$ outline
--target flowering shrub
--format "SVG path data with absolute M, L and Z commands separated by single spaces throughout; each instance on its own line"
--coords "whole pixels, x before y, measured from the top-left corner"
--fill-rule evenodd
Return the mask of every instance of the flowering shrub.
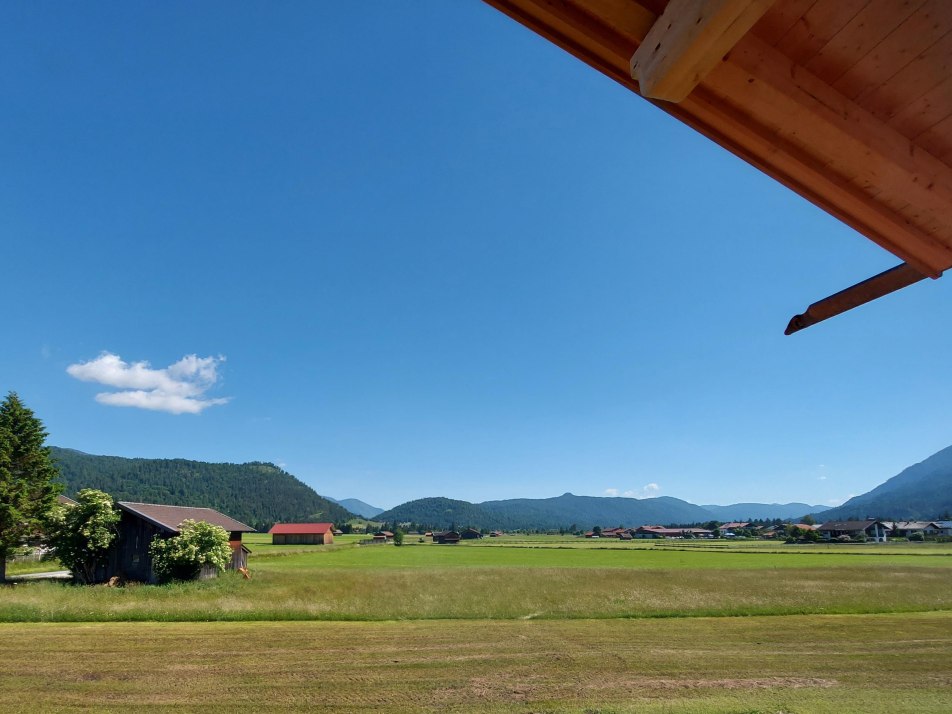
M 72 572 L 77 581 L 91 584 L 96 579 L 98 567 L 106 564 L 112 546 L 117 537 L 117 525 L 121 516 L 114 506 L 112 496 L 101 491 L 92 489 L 82 489 L 77 495 L 75 505 L 69 506 L 56 505 L 48 515 L 46 525 L 49 556 L 57 559 Z
M 212 565 L 219 571 L 223 571 L 232 557 L 228 532 L 223 528 L 200 521 L 186 520 L 180 524 L 179 535 L 166 539 L 156 537 L 151 544 L 149 550 L 155 574 L 161 581 L 174 580 L 188 580 L 196 578 L 204 565 Z

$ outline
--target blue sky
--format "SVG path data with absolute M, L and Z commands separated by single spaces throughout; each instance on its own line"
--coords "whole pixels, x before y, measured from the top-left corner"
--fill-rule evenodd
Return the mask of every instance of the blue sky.
M 101 454 L 278 463 L 325 495 L 359 498 L 383 507 L 434 494 L 469 500 L 578 494 L 670 495 L 705 504 L 742 501 L 839 503 L 952 443 L 948 365 L 952 285 L 930 280 L 788 338 L 782 333 L 788 319 L 814 301 L 894 265 L 898 260 L 734 157 L 479 1 L 411 3 L 4 3 L 0 8 L 0 297 L 5 305 L 0 389 L 17 391 L 45 422 L 53 444 Z

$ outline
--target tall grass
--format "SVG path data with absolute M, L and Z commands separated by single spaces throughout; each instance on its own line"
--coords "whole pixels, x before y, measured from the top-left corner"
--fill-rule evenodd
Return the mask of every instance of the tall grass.
M 76 621 L 331 620 L 654 618 L 658 617 L 900 612 L 952 609 L 952 569 L 895 566 L 840 568 L 716 569 L 679 570 L 673 569 L 461 567 L 363 569 L 283 567 L 294 562 L 289 557 L 274 559 L 254 569 L 250 582 L 231 572 L 216 580 L 160 586 L 86 587 L 47 582 L 25 583 L 0 590 L 0 621 Z

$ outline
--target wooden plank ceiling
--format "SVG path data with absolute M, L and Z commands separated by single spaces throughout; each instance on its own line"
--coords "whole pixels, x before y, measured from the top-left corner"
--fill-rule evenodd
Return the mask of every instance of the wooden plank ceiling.
M 926 276 L 936 278 L 952 266 L 952 0 L 583 0 L 484 0 L 732 152 L 898 256 L 905 264 L 900 272 L 864 281 L 856 292 L 843 291 L 790 322 L 789 333 Z

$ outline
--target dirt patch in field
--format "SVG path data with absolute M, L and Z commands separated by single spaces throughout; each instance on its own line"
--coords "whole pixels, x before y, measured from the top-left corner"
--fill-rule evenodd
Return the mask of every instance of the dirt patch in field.
M 528 681 L 524 679 L 518 680 L 511 678 L 485 677 L 474 677 L 469 680 L 468 692 L 461 692 L 485 700 L 495 700 L 504 699 L 510 701 L 523 702 L 539 698 L 548 688 L 547 683 L 543 681 Z
M 716 689 L 737 690 L 760 690 L 777 689 L 830 688 L 838 685 L 837 680 L 811 677 L 711 678 L 628 677 L 602 673 L 597 677 L 590 677 L 583 681 L 556 680 L 543 677 L 522 677 L 502 673 L 496 676 L 473 677 L 461 686 L 442 689 L 434 693 L 434 698 L 445 703 L 478 700 L 486 702 L 507 702 L 518 703 L 554 699 L 567 701 L 589 698 L 595 691 L 612 698 L 611 693 L 621 697 L 636 696 L 646 697 L 663 696 L 672 692 Z
M 614 688 L 622 687 L 635 689 L 686 690 L 711 688 L 735 690 L 785 688 L 830 688 L 839 683 L 835 680 L 807 677 L 768 677 L 764 678 L 729 678 L 715 679 L 667 678 L 639 678 L 625 682 L 619 681 L 593 685 L 590 683 L 585 686 L 589 689 Z

